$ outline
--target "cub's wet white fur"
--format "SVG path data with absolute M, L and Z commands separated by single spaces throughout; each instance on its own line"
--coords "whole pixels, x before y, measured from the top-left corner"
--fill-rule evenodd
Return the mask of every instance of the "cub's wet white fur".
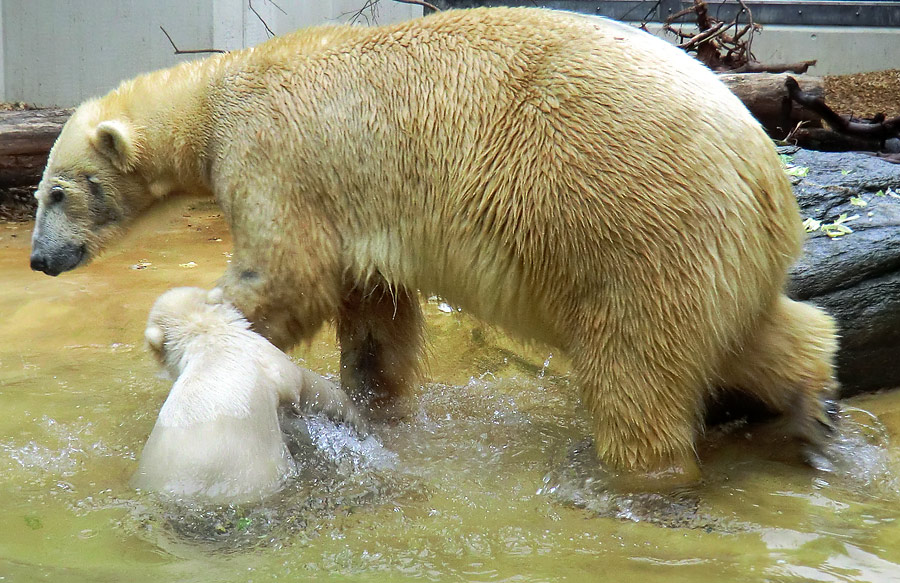
M 363 422 L 345 393 L 324 377 L 295 365 L 290 358 L 252 330 L 241 312 L 223 300 L 221 290 L 208 291 L 197 288 L 175 288 L 161 295 L 152 308 L 145 333 L 148 346 L 174 384 L 141 455 L 140 465 L 132 481 L 135 487 L 179 498 L 225 503 L 256 501 L 278 490 L 295 469 L 279 425 L 277 411 L 279 404 L 290 404 L 300 412 L 321 413 L 361 430 Z

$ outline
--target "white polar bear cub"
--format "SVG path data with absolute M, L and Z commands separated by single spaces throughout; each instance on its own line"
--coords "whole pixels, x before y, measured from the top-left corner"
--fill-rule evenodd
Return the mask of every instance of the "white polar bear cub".
M 302 412 L 318 412 L 362 430 L 363 422 L 347 396 L 333 383 L 319 375 L 295 365 L 290 358 L 250 328 L 249 323 L 237 309 L 223 300 L 221 291 L 186 287 L 171 289 L 158 298 L 150 313 L 145 336 L 151 350 L 175 382 L 140 457 L 139 467 L 131 482 L 136 487 L 176 497 L 222 503 L 238 503 L 258 500 L 278 490 L 295 469 L 278 422 L 277 405 L 289 403 Z

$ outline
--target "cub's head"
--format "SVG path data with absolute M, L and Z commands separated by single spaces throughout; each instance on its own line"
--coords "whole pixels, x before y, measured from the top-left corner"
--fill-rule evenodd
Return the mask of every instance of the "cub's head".
M 151 309 L 145 331 L 145 340 L 150 351 L 163 368 L 174 378 L 180 374 L 191 352 L 191 343 L 197 341 L 209 346 L 224 342 L 231 331 L 249 330 L 249 324 L 239 311 L 226 301 L 220 288 L 209 291 L 194 287 L 179 287 L 167 291 L 158 298 Z
M 127 222 L 150 204 L 153 199 L 150 186 L 140 171 L 143 155 L 141 129 L 122 116 L 108 116 L 98 99 L 81 105 L 66 124 L 53 147 L 41 182 L 35 195 L 38 207 L 32 239 L 31 268 L 53 276 L 87 263 L 103 249 L 105 245 L 119 233 Z

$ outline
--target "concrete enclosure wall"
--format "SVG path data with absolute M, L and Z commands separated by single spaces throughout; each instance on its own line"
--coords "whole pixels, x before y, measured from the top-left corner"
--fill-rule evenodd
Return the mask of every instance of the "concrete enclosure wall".
M 3 33 L 4 28 L 3 23 L 3 5 L 4 1 L 0 0 L 0 101 L 5 95 L 5 83 L 4 60 L 4 53 L 5 37 Z
M 818 27 L 766 25 L 753 42 L 753 52 L 760 62 L 774 64 L 816 59 L 819 63 L 809 71 L 814 75 L 835 75 L 900 68 L 900 29 L 886 27 L 816 26 Z
M 180 49 L 235 49 L 254 45 L 269 38 L 268 26 L 274 34 L 282 34 L 302 27 L 331 22 L 389 23 L 422 15 L 422 7 L 383 0 L 368 8 L 367 0 L 280 0 L 275 3 L 263 0 L 0 0 L 0 98 L 4 101 L 23 101 L 42 106 L 72 106 L 88 98 L 106 93 L 124 79 L 204 55 L 177 55 L 159 27 L 163 26 Z
M 838 75 L 900 68 L 900 29 L 887 27 L 817 26 L 791 26 L 768 24 L 753 39 L 752 51 L 758 61 L 764 64 L 784 64 L 817 59 L 817 64 L 809 69 L 809 74 L 817 76 Z M 661 23 L 649 23 L 647 29 L 657 36 L 670 42 L 675 42 L 675 36 L 663 32 Z M 631 21 L 635 27 L 639 24 Z
M 114 88 L 121 81 L 140 73 L 169 66 L 198 55 L 177 55 L 159 27 L 163 26 L 180 49 L 235 49 L 259 44 L 273 34 L 282 34 L 301 27 L 330 22 L 390 23 L 422 15 L 421 7 L 388 0 L 163 0 L 0 0 L 0 101 L 25 101 L 43 106 L 70 106 Z M 840 74 L 900 67 L 900 28 L 818 27 L 766 25 L 754 42 L 754 51 L 759 61 L 772 64 L 817 59 L 819 64 L 810 70 L 813 75 Z

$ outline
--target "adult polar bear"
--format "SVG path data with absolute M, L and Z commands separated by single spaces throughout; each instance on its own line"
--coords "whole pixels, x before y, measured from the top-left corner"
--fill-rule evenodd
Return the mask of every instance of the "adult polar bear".
M 416 292 L 434 293 L 521 337 L 557 346 L 570 356 L 595 425 L 596 449 L 603 462 L 626 476 L 691 480 L 698 474 L 694 446 L 706 397 L 718 386 L 737 386 L 794 418 L 800 438 L 818 445 L 830 424 L 824 401 L 831 395 L 835 329 L 828 315 L 782 296 L 786 270 L 802 248 L 799 210 L 770 142 L 740 102 L 706 69 L 682 52 L 644 33 L 601 19 L 548 10 L 495 8 L 446 12 L 388 27 L 322 27 L 273 39 L 265 44 L 138 77 L 79 107 L 58 137 L 37 195 L 39 205 L 33 238 L 32 267 L 52 275 L 86 264 L 144 208 L 173 191 L 201 191 L 217 198 L 234 235 L 234 260 L 219 284 L 259 331 L 282 348 L 309 337 L 328 319 L 336 320 L 341 347 L 342 383 L 375 406 L 392 401 L 415 379 L 422 348 L 422 316 Z

